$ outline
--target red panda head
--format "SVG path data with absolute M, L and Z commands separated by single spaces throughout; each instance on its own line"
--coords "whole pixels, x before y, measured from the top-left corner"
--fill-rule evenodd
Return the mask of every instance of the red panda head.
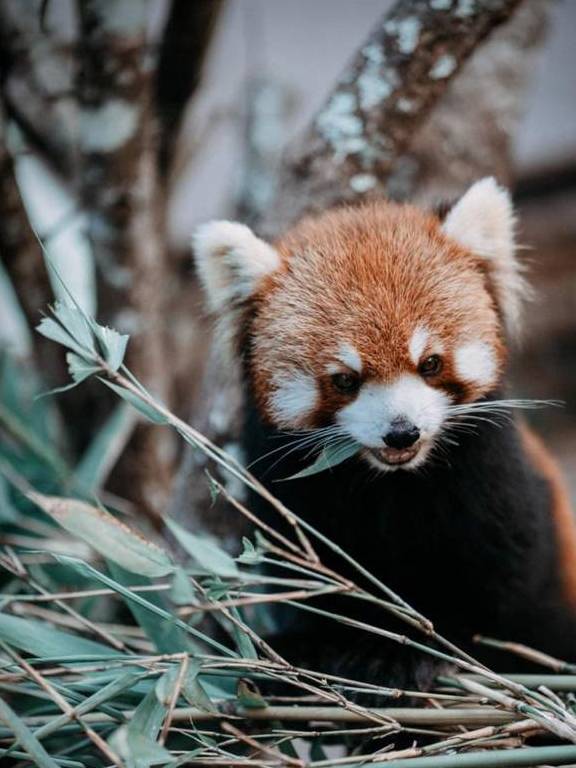
M 304 219 L 271 246 L 255 236 L 245 225 L 214 221 L 199 228 L 193 240 L 197 266 L 210 308 L 218 317 L 234 355 L 245 354 L 250 384 L 263 417 L 281 429 L 313 429 L 332 426 L 364 447 L 367 457 L 380 468 L 413 468 L 422 463 L 446 425 L 452 405 L 476 401 L 498 387 L 505 362 L 505 335 L 516 328 L 524 286 L 514 252 L 512 205 L 508 193 L 489 178 L 474 184 L 441 222 L 439 218 L 409 205 L 380 202 L 329 211 L 317 217 Z M 237 348 L 243 339 L 246 349 Z

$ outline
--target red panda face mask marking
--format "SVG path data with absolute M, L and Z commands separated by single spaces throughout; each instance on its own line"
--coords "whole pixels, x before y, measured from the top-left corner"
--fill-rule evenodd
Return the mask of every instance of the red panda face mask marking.
M 240 357 L 240 338 L 246 338 L 249 382 L 262 417 L 282 429 L 323 429 L 335 437 L 351 437 L 363 447 L 366 458 L 381 469 L 414 468 L 423 463 L 450 423 L 452 406 L 475 401 L 497 388 L 505 359 L 504 335 L 516 326 L 523 285 L 514 253 L 512 211 L 509 196 L 490 178 L 473 185 L 443 222 L 413 207 L 382 202 L 331 211 L 299 223 L 271 247 L 239 223 L 213 222 L 200 228 L 193 238 L 199 275 L 219 324 L 222 343 L 235 358 Z

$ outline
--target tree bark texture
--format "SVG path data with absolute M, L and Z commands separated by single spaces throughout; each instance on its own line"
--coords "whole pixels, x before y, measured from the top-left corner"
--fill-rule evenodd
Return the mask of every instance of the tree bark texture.
M 386 195 L 399 199 L 410 198 L 425 204 L 460 195 L 471 181 L 488 173 L 510 181 L 510 140 L 518 123 L 526 82 L 545 24 L 547 0 L 530 0 L 524 3 L 460 2 L 456 0 L 401 0 L 366 41 L 301 139 L 288 151 L 275 199 L 259 231 L 272 238 L 302 214 L 345 203 Z M 202 392 L 193 408 L 191 422 L 219 444 L 237 452 L 242 403 L 238 371 L 224 370 L 214 354 L 206 368 Z M 210 529 L 230 543 L 242 532 L 243 522 L 222 501 L 211 502 L 207 486 L 197 483 L 207 463 L 201 455 L 188 453 L 182 463 L 170 511 L 186 525 Z

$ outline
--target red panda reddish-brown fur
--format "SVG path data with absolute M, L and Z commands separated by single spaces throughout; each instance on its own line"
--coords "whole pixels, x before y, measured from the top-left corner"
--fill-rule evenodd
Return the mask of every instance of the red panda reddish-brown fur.
M 240 224 L 216 221 L 200 228 L 193 239 L 197 268 L 229 354 L 242 369 L 245 397 L 243 444 L 247 463 L 270 491 L 433 621 L 442 633 L 477 654 L 471 640 L 476 633 L 524 643 L 576 662 L 576 525 L 560 472 L 542 444 L 516 416 L 513 407 L 524 404 L 504 396 L 508 339 L 517 331 L 526 288 L 514 248 L 514 218 L 509 194 L 489 178 L 473 185 L 443 219 L 415 207 L 382 201 L 329 211 L 300 221 L 270 246 Z M 406 688 L 425 684 L 430 677 L 423 655 L 310 615 L 277 606 L 276 618 L 280 650 L 295 661 L 351 677 Z M 282 482 L 310 464 L 313 450 L 342 439 L 356 441 L 358 454 L 322 473 Z M 321 607 L 397 631 L 407 631 L 374 605 L 332 597 L 320 600 Z M 326 566 L 356 578 L 331 550 L 319 547 Z M 276 525 L 267 504 L 256 496 L 250 501 L 256 513 Z

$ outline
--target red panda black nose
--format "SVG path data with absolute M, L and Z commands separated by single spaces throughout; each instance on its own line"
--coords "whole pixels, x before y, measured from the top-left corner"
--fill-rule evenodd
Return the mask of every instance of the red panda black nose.
M 404 449 L 410 447 L 419 439 L 420 435 L 419 429 L 409 422 L 404 420 L 400 420 L 392 423 L 390 431 L 383 437 L 383 441 L 388 447 L 396 449 Z

